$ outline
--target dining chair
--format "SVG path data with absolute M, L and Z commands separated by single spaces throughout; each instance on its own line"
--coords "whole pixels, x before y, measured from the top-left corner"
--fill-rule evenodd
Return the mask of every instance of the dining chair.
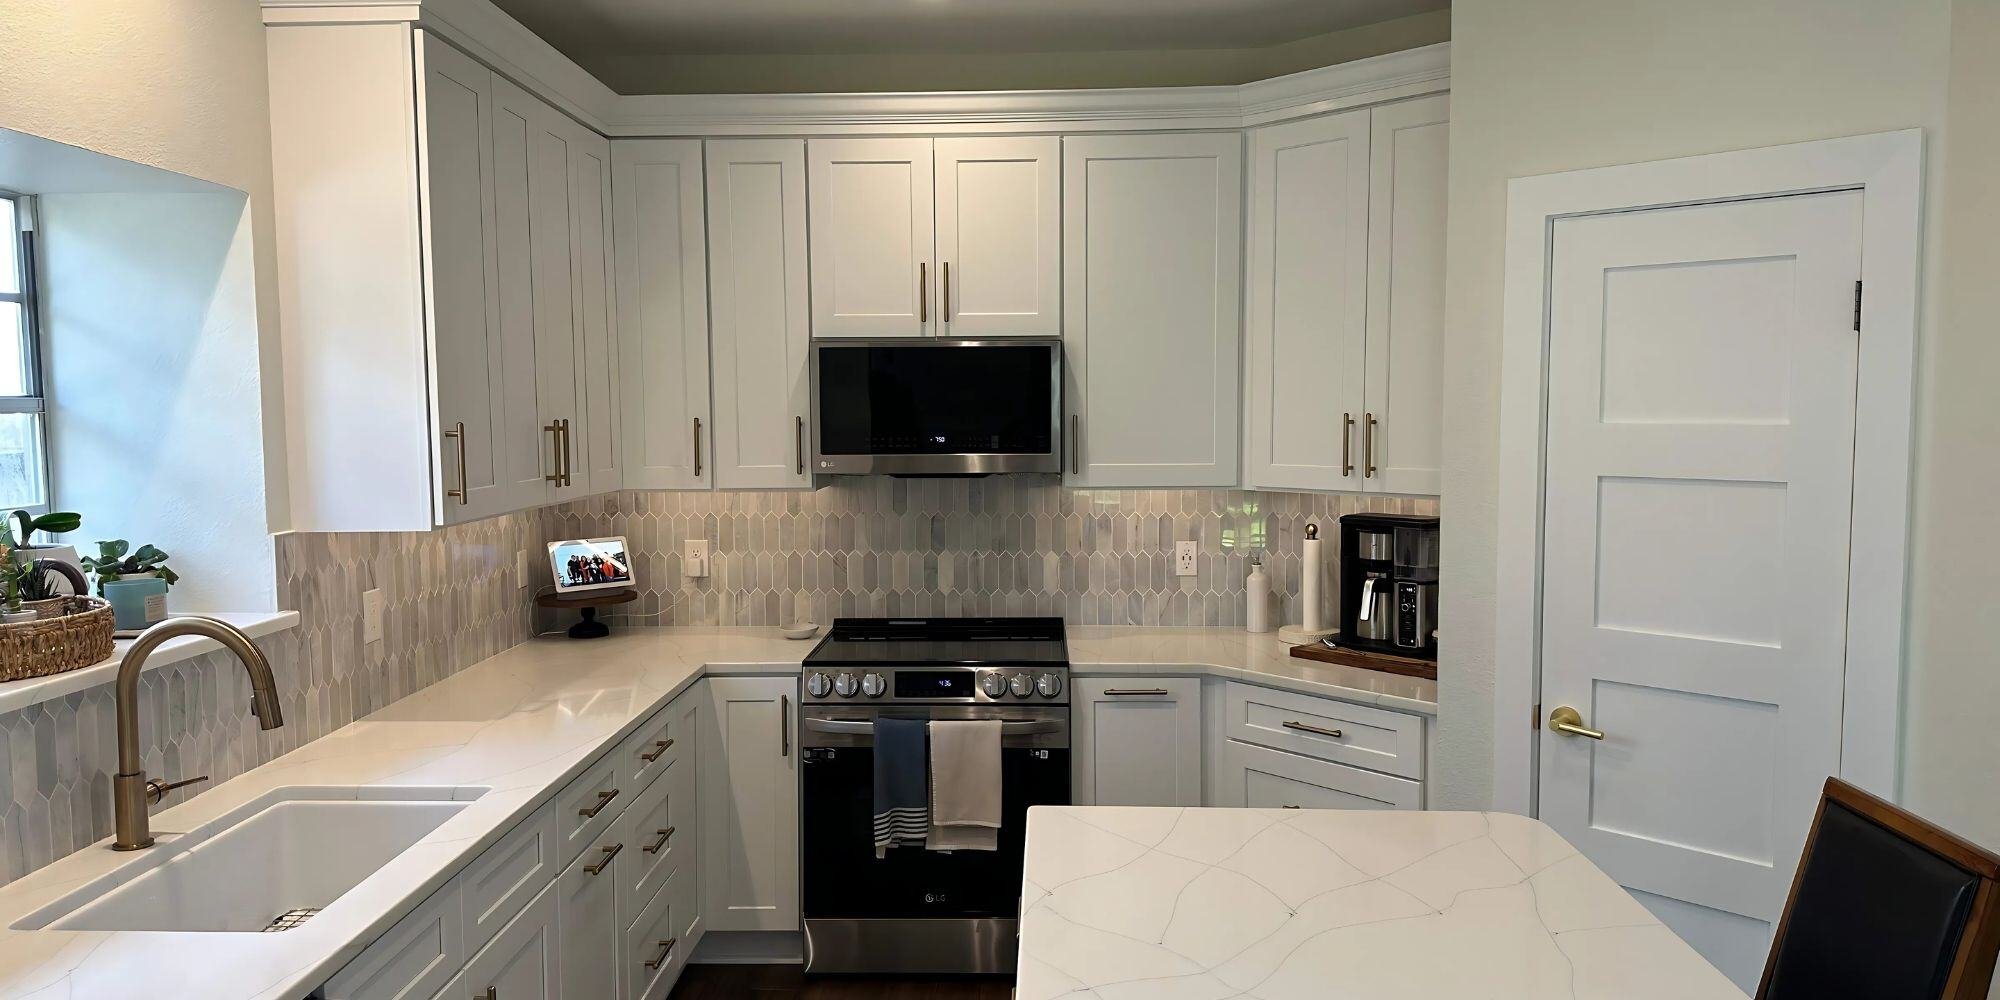
M 1985 1000 L 2000 944 L 2000 857 L 1850 784 L 1828 778 L 1756 997 L 1766 1000 Z

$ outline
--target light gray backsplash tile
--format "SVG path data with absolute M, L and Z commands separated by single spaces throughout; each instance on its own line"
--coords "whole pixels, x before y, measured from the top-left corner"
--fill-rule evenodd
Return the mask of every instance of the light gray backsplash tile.
M 286 534 L 277 539 L 276 553 L 280 606 L 302 613 L 299 627 L 260 640 L 278 683 L 287 724 L 275 731 L 260 732 L 249 712 L 250 691 L 245 671 L 223 652 L 159 667 L 141 676 L 139 706 L 145 765 L 151 775 L 175 778 L 209 775 L 212 782 L 170 794 L 169 805 L 279 756 L 529 637 L 528 594 L 514 587 L 515 551 L 541 548 L 538 514 L 525 512 L 427 533 Z M 109 684 L 0 716 L 0 883 L 13 880 L 111 834 L 110 780 L 115 771 L 115 705 Z M 374 586 L 385 590 L 385 634 L 382 643 L 362 644 L 361 593 Z
M 1318 522 L 1327 541 L 1326 586 L 1334 585 L 1338 516 L 1359 511 L 1436 514 L 1435 499 L 1226 490 L 1071 490 L 1045 475 L 962 480 L 869 478 L 846 479 L 814 492 L 623 492 L 544 509 L 542 534 L 548 538 L 626 535 L 640 576 L 641 599 L 613 620 L 633 624 L 775 625 L 805 618 L 823 623 L 844 615 L 1061 615 L 1074 624 L 1240 625 L 1250 556 L 1261 553 L 1288 622 L 1300 618 L 1301 548 L 1306 523 Z M 681 576 L 682 541 L 705 537 L 711 544 L 711 576 L 692 579 Z M 1195 540 L 1200 547 L 1195 577 L 1176 577 L 1171 568 L 1177 540 Z M 556 624 L 560 616 L 544 615 L 544 628 Z

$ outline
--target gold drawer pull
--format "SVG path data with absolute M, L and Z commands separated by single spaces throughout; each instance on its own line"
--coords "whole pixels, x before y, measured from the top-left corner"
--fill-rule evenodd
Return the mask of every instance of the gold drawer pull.
M 595 864 L 584 866 L 583 870 L 588 874 L 595 876 L 600 874 L 611 864 L 613 860 L 622 850 L 624 844 L 620 843 L 600 849 L 604 856 Z
M 620 789 L 614 788 L 610 790 L 599 792 L 597 803 L 592 806 L 579 809 L 577 814 L 584 818 L 594 818 L 614 799 L 620 794 Z
M 1104 694 L 1108 696 L 1167 696 L 1170 692 L 1165 688 L 1146 688 L 1144 689 L 1105 689 Z
M 661 948 L 660 953 L 654 958 L 643 963 L 643 967 L 649 970 L 656 970 L 664 964 L 677 942 L 677 938 L 657 942 Z
M 472 1000 L 499 1000 L 499 995 L 497 986 L 489 986 L 483 993 L 474 996 Z
M 649 763 L 655 762 L 669 749 L 674 745 L 674 739 L 655 741 L 653 752 L 639 754 L 640 759 Z
M 664 848 L 675 832 L 675 828 L 670 826 L 656 831 L 658 838 L 652 845 L 641 847 L 642 853 L 657 854 Z
M 1336 739 L 1342 738 L 1343 734 L 1342 730 L 1321 728 L 1304 723 L 1288 720 L 1281 724 L 1283 728 Z

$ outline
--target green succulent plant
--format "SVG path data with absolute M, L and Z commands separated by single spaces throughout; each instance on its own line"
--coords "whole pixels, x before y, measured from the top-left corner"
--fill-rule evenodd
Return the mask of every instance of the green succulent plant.
M 96 576 L 100 596 L 105 584 L 125 577 L 149 574 L 156 575 L 170 586 L 178 582 L 179 576 L 166 565 L 169 554 L 148 543 L 133 551 L 128 541 L 121 539 L 98 542 L 99 554 L 94 557 L 84 557 L 82 561 L 85 568 Z

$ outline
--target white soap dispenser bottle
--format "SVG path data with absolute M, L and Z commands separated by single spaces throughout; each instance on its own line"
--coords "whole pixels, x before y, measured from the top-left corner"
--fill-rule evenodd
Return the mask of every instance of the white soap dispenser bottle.
M 1245 585 L 1246 607 L 1246 630 L 1251 633 L 1266 633 L 1272 631 L 1271 614 L 1271 595 L 1269 577 L 1264 571 L 1259 556 L 1253 556 Z

